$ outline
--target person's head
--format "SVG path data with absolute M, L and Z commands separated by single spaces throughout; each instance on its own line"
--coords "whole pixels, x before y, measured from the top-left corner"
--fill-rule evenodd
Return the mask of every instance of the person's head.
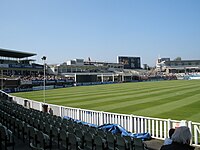
M 175 131 L 172 136 L 172 141 L 175 142 L 183 144 L 190 144 L 190 141 L 192 136 L 190 131 L 188 127 L 184 126 L 182 126 L 180 127 L 175 129 Z
M 169 130 L 169 138 L 171 139 L 172 136 L 175 130 L 176 129 L 172 128 Z

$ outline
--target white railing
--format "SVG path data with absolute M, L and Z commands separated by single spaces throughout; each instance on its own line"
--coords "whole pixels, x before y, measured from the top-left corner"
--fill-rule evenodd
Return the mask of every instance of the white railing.
M 200 123 L 191 122 L 190 120 L 189 125 L 189 127 L 191 130 L 193 137 L 192 142 L 193 140 L 194 145 L 199 146 L 200 146 Z
M 191 131 L 193 136 L 192 140 L 192 144 L 196 146 L 200 146 L 200 123 L 196 123 L 191 121 L 181 120 L 182 121 L 168 119 L 164 119 L 147 117 L 132 115 L 130 115 L 114 113 L 99 111 L 89 110 L 77 108 L 67 107 L 50 104 L 44 104 L 49 106 L 48 107 L 48 108 L 52 108 L 53 110 L 54 115 L 57 115 L 62 117 L 66 116 L 83 121 L 89 123 L 97 125 L 101 125 L 110 123 L 114 124 L 118 124 L 120 125 L 128 131 L 132 132 L 133 133 L 140 133 L 149 132 L 153 138 L 160 139 L 164 139 L 168 136 L 168 132 L 170 128 L 174 128 L 182 125 L 187 126 L 189 127 Z M 28 101 L 28 107 L 42 111 L 44 103 L 38 102 L 31 100 L 13 96 L 6 94 L 19 104 L 24 105 L 24 100 Z

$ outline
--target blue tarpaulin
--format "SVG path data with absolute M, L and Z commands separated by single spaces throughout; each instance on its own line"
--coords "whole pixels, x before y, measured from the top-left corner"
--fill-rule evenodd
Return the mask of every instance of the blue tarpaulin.
M 121 125 L 117 124 L 106 124 L 99 126 L 98 126 L 94 124 L 90 124 L 86 122 L 80 121 L 82 120 L 73 119 L 67 116 L 64 117 L 64 118 L 69 120 L 73 120 L 75 122 L 79 123 L 93 127 L 95 127 L 99 129 L 103 129 L 101 130 L 112 132 L 114 134 L 118 134 L 118 133 L 122 135 L 123 136 L 130 136 L 134 138 L 139 138 L 143 140 L 147 140 L 151 139 L 151 135 L 148 132 L 144 133 L 138 133 L 136 134 L 126 131 Z
M 105 131 L 108 131 L 113 133 L 114 134 L 120 133 L 122 136 L 130 136 L 134 138 L 139 138 L 143 140 L 147 140 L 151 139 L 151 135 L 148 133 L 139 133 L 135 134 L 127 131 L 122 127 L 118 124 L 106 124 L 102 125 L 97 128 L 102 129 Z
M 71 120 L 77 123 L 81 123 L 81 124 L 90 126 L 91 127 L 96 127 L 97 129 L 98 126 L 94 124 L 88 123 L 77 119 L 73 119 L 67 116 L 65 116 L 62 118 L 69 120 Z

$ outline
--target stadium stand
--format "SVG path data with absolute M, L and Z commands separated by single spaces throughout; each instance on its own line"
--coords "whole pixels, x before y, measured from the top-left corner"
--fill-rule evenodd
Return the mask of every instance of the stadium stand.
M 60 116 L 52 115 L 46 112 L 41 111 L 30 108 L 24 107 L 23 105 L 17 104 L 6 92 L 0 92 L 0 122 L 10 134 L 7 138 L 6 144 L 4 139 L 0 141 L 2 149 L 12 149 L 19 150 L 23 149 L 27 150 L 32 149 L 38 149 L 40 150 L 45 149 L 49 150 L 50 149 L 54 150 L 73 149 L 117 149 L 136 150 L 148 148 L 150 150 L 159 150 L 164 141 L 154 139 L 147 141 L 143 141 L 140 139 L 133 138 L 116 134 L 97 128 L 93 127 L 81 122 L 76 121 L 68 117 L 61 118 Z M 0 129 L 0 136 L 2 131 Z M 200 148 L 196 147 L 196 150 Z
M 30 58 L 36 55 L 37 54 L 12 50 L 4 49 L 0 48 L 0 83 L 1 89 L 4 89 L 4 91 L 9 92 L 25 91 L 34 90 L 39 90 L 43 84 L 44 80 L 44 63 L 43 65 L 35 63 L 35 60 Z M 46 74 L 45 78 L 46 86 L 48 86 L 52 88 L 63 87 L 72 86 L 73 84 L 73 80 L 64 77 L 60 75 L 58 75 L 52 74 L 47 71 L 48 70 L 48 66 L 46 66 Z
M 80 123 L 78 123 L 71 119 L 67 119 L 47 113 L 32 109 L 25 108 L 21 105 L 14 103 L 11 98 L 1 92 L 0 111 L 0 119 L 1 127 L 0 125 L 1 142 L 1 146 L 6 149 L 10 147 L 13 149 L 41 149 L 53 149 L 71 149 L 69 150 L 78 149 L 125 149 L 137 149 L 135 143 L 137 142 L 132 138 L 128 139 L 119 135 L 116 135 L 110 132 L 106 132 L 103 130 L 99 129 Z M 140 149 L 144 148 L 144 144 L 140 138 Z
M 37 64 L 31 57 L 37 54 L 5 49 L 0 48 L 0 81 L 1 89 L 7 92 L 14 92 L 36 90 L 41 90 L 44 80 L 46 85 L 49 88 L 58 88 L 79 85 L 107 84 L 119 82 L 127 82 L 146 81 L 150 81 L 167 80 L 176 79 L 176 77 L 172 75 L 160 74 L 156 74 L 146 70 L 142 69 L 124 69 L 123 64 L 117 63 L 93 62 L 84 62 L 84 60 L 81 60 L 82 64 L 78 63 L 81 59 L 77 59 L 77 64 L 70 65 L 66 63 L 61 64 L 57 65 Z M 45 68 L 46 75 L 44 79 L 44 69 Z

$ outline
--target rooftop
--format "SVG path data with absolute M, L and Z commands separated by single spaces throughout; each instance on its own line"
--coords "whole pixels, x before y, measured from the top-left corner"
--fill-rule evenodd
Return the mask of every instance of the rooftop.
M 20 51 L 12 50 L 4 49 L 0 48 L 0 57 L 4 57 L 17 58 L 21 58 L 30 57 L 36 55 L 35 53 L 29 53 Z

